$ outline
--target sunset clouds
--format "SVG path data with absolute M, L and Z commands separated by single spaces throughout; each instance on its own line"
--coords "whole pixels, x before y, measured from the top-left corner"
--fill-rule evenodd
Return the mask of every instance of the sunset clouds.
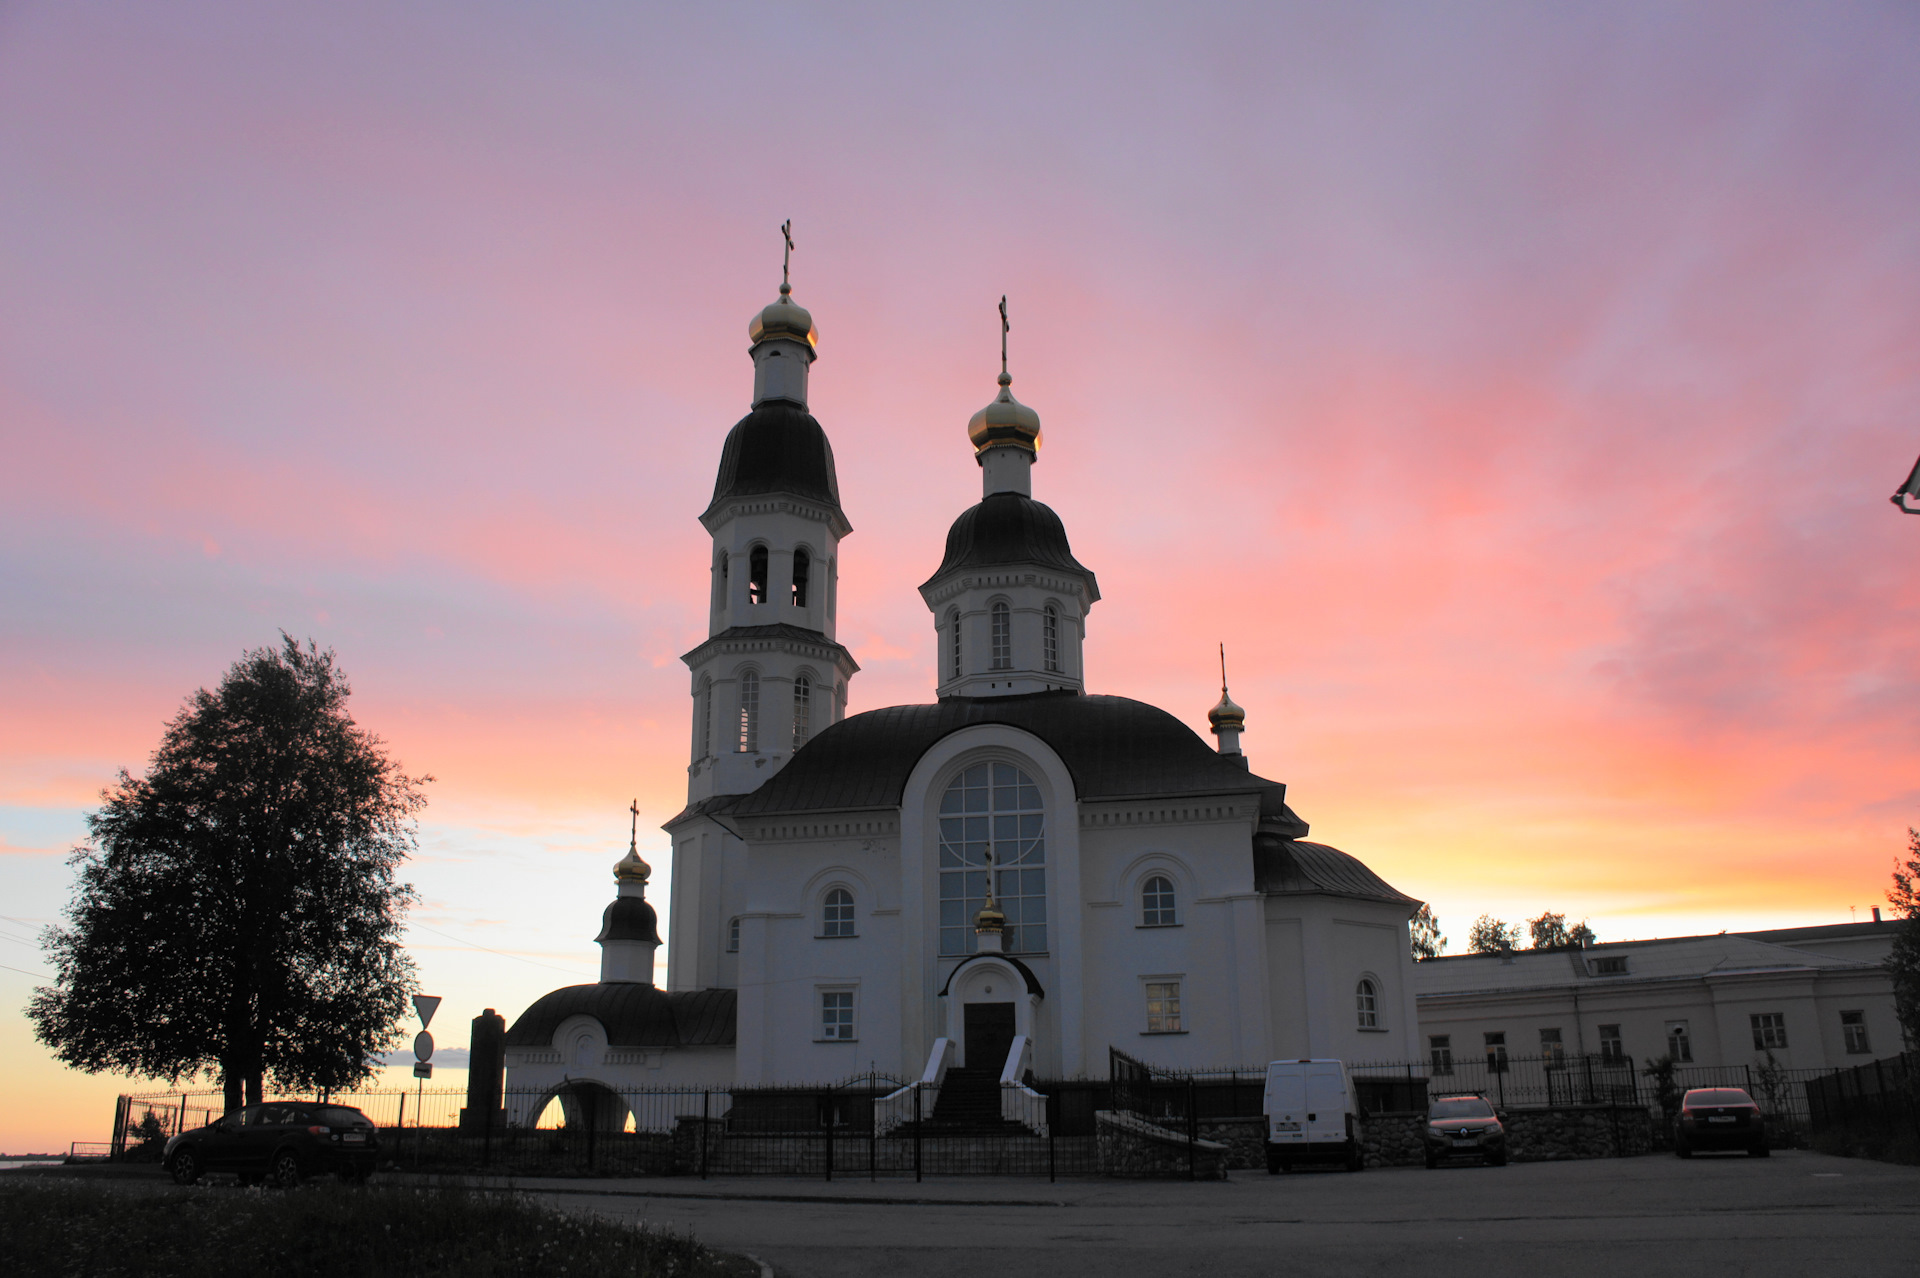
M 117 767 L 138 768 L 185 695 L 282 630 L 337 648 L 361 720 L 434 783 L 415 874 L 432 928 L 415 939 L 453 1024 L 597 969 L 591 938 L 637 794 L 645 855 L 685 793 L 688 649 L 705 633 L 706 538 L 695 519 L 751 385 L 744 324 L 778 285 L 779 222 L 795 220 L 795 289 L 822 332 L 812 405 L 834 443 L 847 515 L 839 635 L 860 661 L 853 710 L 931 697 L 932 624 L 914 589 L 937 564 L 946 526 L 980 491 L 963 427 L 995 389 L 998 297 L 1010 295 L 1014 390 L 1046 423 L 1035 484 L 1102 583 L 1086 646 L 1090 687 L 1155 702 L 1202 728 L 1224 639 L 1252 759 L 1315 829 L 1436 909 L 1458 949 L 1474 914 L 1562 910 L 1611 938 L 1864 917 L 1920 809 L 1919 527 L 1885 502 L 1920 450 L 1920 22 L 1910 7 L 1453 5 L 898 9 L 851 6 L 25 4 L 0 14 L 0 896 L 35 925 L 58 913 L 81 816 Z M 10 1060 L 31 978 L 2 971 Z M 0 964 L 44 971 L 33 948 L 12 943 Z

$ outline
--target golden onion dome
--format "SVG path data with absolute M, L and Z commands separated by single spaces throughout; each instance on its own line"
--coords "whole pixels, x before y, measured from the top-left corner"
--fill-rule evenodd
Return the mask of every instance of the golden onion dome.
M 1222 698 L 1207 714 L 1213 732 L 1217 734 L 1225 730 L 1244 730 L 1245 720 L 1245 710 L 1231 700 L 1223 685 Z
M 780 298 L 760 311 L 749 323 L 749 342 L 756 344 L 769 338 L 785 336 L 805 341 L 811 347 L 818 348 L 818 333 L 809 311 L 790 300 L 791 285 L 784 283 L 780 287 Z
M 990 894 L 982 908 L 974 917 L 975 932 L 996 933 L 1004 931 L 1005 915 L 998 909 Z
M 614 868 L 614 874 L 617 882 L 622 883 L 635 882 L 644 884 L 650 879 L 651 867 L 637 852 L 637 846 L 631 845 L 626 855 L 617 862 Z
M 1015 400 L 1010 391 L 1011 376 L 1003 371 L 998 380 L 1001 390 L 995 399 L 971 418 L 969 425 L 969 436 L 978 454 L 991 447 L 1008 445 L 1023 448 L 1036 453 L 1043 439 L 1038 413 Z

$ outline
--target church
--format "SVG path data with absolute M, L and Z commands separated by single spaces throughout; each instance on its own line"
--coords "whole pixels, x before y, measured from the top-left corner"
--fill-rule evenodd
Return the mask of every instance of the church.
M 1417 904 L 1346 853 L 1310 840 L 1281 783 L 1258 776 L 1241 747 L 1246 715 L 1221 688 L 1209 743 L 1163 709 L 1085 688 L 1082 656 L 1100 589 L 1055 511 L 1032 496 L 1042 437 L 1039 414 L 1013 397 L 1003 344 L 999 391 L 966 428 L 983 495 L 953 520 L 941 561 L 921 585 L 939 671 L 933 701 L 848 714 L 849 685 L 860 667 L 836 638 L 839 544 L 853 529 L 842 506 L 831 445 L 807 398 L 819 332 L 787 284 L 750 322 L 751 410 L 725 435 L 711 500 L 699 518 L 711 537 L 708 637 L 683 657 L 690 670 L 688 804 L 672 819 L 667 990 L 653 985 L 657 922 L 636 842 L 615 868 L 618 896 L 603 912 L 601 982 L 553 991 L 525 1011 L 507 1035 L 508 1082 L 517 1092 L 591 1081 L 618 1093 L 649 1086 L 832 1083 L 873 1069 L 899 1079 L 936 1078 L 949 1067 L 1017 1081 L 1106 1075 L 1109 1046 L 1169 1070 L 1245 1067 L 1283 1056 L 1405 1062 L 1420 1051 L 1408 925 Z

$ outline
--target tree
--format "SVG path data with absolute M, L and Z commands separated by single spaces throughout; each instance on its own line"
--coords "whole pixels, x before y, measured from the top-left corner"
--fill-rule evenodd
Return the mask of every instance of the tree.
M 69 858 L 79 874 L 64 926 L 46 930 L 44 943 L 56 969 L 56 985 L 37 989 L 28 1009 L 37 1037 L 70 1066 L 171 1079 L 217 1071 L 229 1110 L 260 1100 L 266 1076 L 288 1091 L 347 1087 L 371 1075 L 375 1055 L 395 1045 L 414 983 L 412 964 L 399 945 L 401 916 L 415 895 L 394 873 L 415 845 L 414 819 L 430 777 L 407 777 L 345 710 L 350 689 L 333 656 L 283 634 L 281 647 L 246 652 L 213 692 L 198 690 L 169 724 L 143 778 L 122 773 L 87 820 L 89 837 Z
M 1473 924 L 1469 936 L 1469 952 L 1480 954 L 1508 954 L 1517 948 L 1520 937 L 1518 925 L 1510 925 L 1483 913 Z
M 1564 913 L 1544 912 L 1539 916 L 1528 921 L 1532 949 L 1549 950 L 1566 948 L 1568 944 Z
M 1599 938 L 1585 920 L 1568 930 L 1567 935 L 1569 946 L 1579 948 L 1598 944 Z
M 1428 904 L 1421 903 L 1410 924 L 1410 938 L 1412 954 L 1416 961 L 1435 958 L 1445 950 L 1449 938 L 1441 934 L 1440 927 Z
M 1885 964 L 1892 978 L 1897 1016 L 1909 1045 L 1920 1047 L 1920 831 L 1909 828 L 1908 859 L 1903 863 L 1896 858 L 1893 874 L 1893 888 L 1888 898 L 1895 911 L 1903 917 L 1904 923 L 1897 931 Z

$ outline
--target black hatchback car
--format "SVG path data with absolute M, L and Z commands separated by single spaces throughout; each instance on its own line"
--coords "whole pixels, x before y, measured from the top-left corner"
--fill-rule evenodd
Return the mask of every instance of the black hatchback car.
M 192 1184 L 207 1172 L 236 1172 L 244 1185 L 266 1180 L 289 1188 L 310 1175 L 332 1171 L 345 1179 L 364 1180 L 373 1170 L 379 1158 L 378 1134 L 374 1124 L 357 1108 L 328 1103 L 306 1102 L 272 1102 L 235 1111 L 209 1125 L 174 1136 L 165 1147 L 163 1164 L 178 1184 Z
M 1430 1169 L 1438 1167 L 1442 1161 L 1458 1157 L 1476 1157 L 1491 1166 L 1503 1166 L 1508 1160 L 1507 1134 L 1500 1116 L 1485 1098 L 1476 1094 L 1435 1097 L 1430 1104 L 1424 1139 L 1426 1167 Z
M 1769 1156 L 1764 1116 L 1747 1091 L 1737 1088 L 1698 1088 L 1684 1092 L 1678 1117 L 1674 1149 L 1679 1158 L 1690 1158 L 1695 1150 L 1742 1149 L 1755 1158 Z

